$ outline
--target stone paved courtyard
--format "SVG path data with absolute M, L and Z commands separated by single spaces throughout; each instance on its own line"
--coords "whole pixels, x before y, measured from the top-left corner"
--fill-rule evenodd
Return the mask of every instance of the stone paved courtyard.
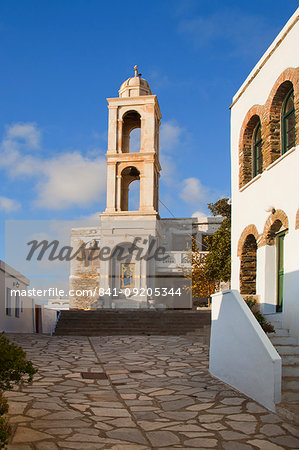
M 32 384 L 7 394 L 10 406 L 9 420 L 13 428 L 13 434 L 8 450 L 97 449 L 117 449 L 121 450 L 178 448 L 189 449 L 211 449 L 239 450 L 256 449 L 271 450 L 299 448 L 299 430 L 254 402 L 210 376 L 208 369 L 208 348 L 196 336 L 184 337 L 133 336 L 129 337 L 53 337 L 38 335 L 14 335 L 15 342 L 23 346 L 28 356 L 40 370 Z M 97 375 L 86 374 L 83 379 L 81 373 L 91 372 Z

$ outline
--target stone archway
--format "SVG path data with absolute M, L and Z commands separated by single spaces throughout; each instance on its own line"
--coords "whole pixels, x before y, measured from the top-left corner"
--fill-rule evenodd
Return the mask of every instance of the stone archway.
M 274 238 L 278 231 L 285 230 L 286 234 L 288 233 L 289 224 L 287 216 L 283 210 L 277 210 L 271 214 L 268 218 L 265 224 L 261 244 L 259 245 L 274 245 Z
M 255 225 L 253 224 L 249 224 L 251 225 L 246 226 L 241 235 L 239 239 L 237 251 L 237 256 L 240 257 L 242 253 L 244 244 L 246 239 L 248 235 L 252 234 L 255 238 L 258 246 L 259 247 L 260 236 Z
M 243 245 L 241 255 L 240 278 L 240 290 L 241 294 L 246 295 L 256 295 L 256 283 L 257 261 L 257 242 L 255 236 L 252 234 L 248 234 L 246 238 Z

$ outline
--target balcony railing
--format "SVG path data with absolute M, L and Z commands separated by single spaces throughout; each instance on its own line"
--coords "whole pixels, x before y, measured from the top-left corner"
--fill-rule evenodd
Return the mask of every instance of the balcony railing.
M 157 261 L 156 264 L 157 267 L 163 269 L 169 268 L 170 269 L 179 269 L 179 268 L 183 269 L 187 268 L 191 264 L 189 259 L 188 258 L 189 253 L 185 251 L 170 251 L 166 253 L 167 258 L 166 256 L 163 261 Z M 200 253 L 200 257 L 204 257 L 208 252 L 198 252 Z

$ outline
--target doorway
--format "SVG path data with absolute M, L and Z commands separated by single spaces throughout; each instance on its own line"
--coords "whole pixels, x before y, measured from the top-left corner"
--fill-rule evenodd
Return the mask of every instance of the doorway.
M 276 312 L 282 312 L 283 306 L 283 301 L 284 279 L 284 245 L 285 231 L 282 232 L 277 234 L 276 238 L 277 260 L 277 297 Z

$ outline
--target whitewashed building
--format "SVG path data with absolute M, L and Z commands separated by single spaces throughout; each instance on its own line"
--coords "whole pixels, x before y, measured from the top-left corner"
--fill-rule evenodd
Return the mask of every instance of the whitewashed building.
M 54 327 L 57 317 L 57 312 L 47 308 L 44 304 L 38 303 L 27 295 L 30 280 L 12 267 L 0 260 L 0 332 L 15 333 L 45 333 L 50 334 Z
M 239 290 L 244 295 L 254 295 L 260 303 L 264 313 L 282 315 L 283 326 L 299 337 L 299 53 L 298 49 L 299 35 L 298 9 L 254 68 L 234 97 L 231 109 L 232 204 L 232 288 Z
M 29 285 L 30 280 L 7 264 L 0 260 L 0 331 L 26 333 L 31 333 L 35 331 L 35 317 L 34 300 L 26 296 L 26 297 L 14 292 L 15 290 L 26 291 Z
M 299 391 L 298 372 L 299 336 L 299 50 L 299 7 L 249 75 L 234 97 L 231 107 L 232 217 L 232 265 L 231 290 L 212 295 L 212 320 L 210 350 L 210 371 L 215 376 L 256 400 L 268 408 L 281 414 L 289 420 L 299 423 L 298 408 Z M 264 316 L 274 324 L 276 333 L 266 335 L 244 301 L 245 297 L 254 297 L 259 303 Z

